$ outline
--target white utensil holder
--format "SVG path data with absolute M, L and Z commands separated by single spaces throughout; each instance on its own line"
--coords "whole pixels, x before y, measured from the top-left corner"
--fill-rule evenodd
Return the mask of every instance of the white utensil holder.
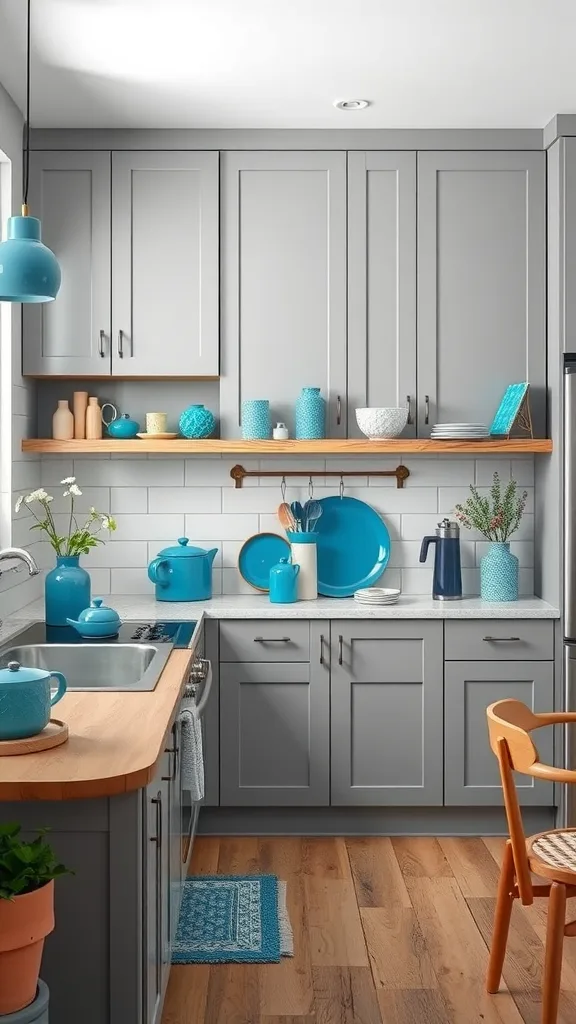
M 288 532 L 287 535 L 291 545 L 292 563 L 300 566 L 300 571 L 298 577 L 298 600 L 313 600 L 318 598 L 317 579 L 317 553 L 316 534 L 303 532 L 299 533 Z

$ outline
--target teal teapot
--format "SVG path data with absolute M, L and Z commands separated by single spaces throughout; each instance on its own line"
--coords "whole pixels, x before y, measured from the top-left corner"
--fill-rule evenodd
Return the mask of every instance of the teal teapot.
M 286 558 L 281 558 L 277 564 L 271 568 L 269 580 L 269 598 L 272 603 L 294 603 L 297 599 L 297 583 L 300 566 L 297 564 L 293 564 Z
M 102 638 L 116 636 L 122 623 L 117 611 L 104 605 L 101 598 L 94 598 L 89 608 L 83 610 L 79 615 L 78 620 L 67 618 L 67 624 L 72 627 L 84 638 Z
M 105 403 L 102 407 L 102 418 L 110 437 L 117 439 L 125 440 L 135 438 L 140 430 L 140 424 L 136 421 L 132 419 L 128 413 L 119 415 L 117 409 L 110 403 Z M 109 408 L 113 411 L 110 421 L 104 418 L 104 409 Z
M 63 674 L 57 671 L 51 672 L 41 669 L 21 667 L 17 661 L 9 661 L 7 668 L 0 669 L 0 741 L 22 739 L 37 735 L 49 724 L 51 707 L 63 697 L 67 688 L 66 680 Z M 51 695 L 50 680 L 55 677 L 58 681 L 57 693 Z
M 149 579 L 155 584 L 156 601 L 184 602 L 206 600 L 212 598 L 212 565 L 218 549 L 207 550 L 189 545 L 189 538 L 182 537 L 178 539 L 178 545 L 163 549 L 157 558 L 153 559 L 148 568 Z

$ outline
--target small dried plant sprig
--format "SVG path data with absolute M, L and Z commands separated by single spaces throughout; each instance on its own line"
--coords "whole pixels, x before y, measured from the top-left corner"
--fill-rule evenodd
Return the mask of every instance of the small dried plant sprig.
M 504 543 L 518 529 L 526 506 L 527 490 L 520 495 L 516 492 L 518 487 L 516 480 L 510 479 L 503 491 L 498 472 L 495 472 L 489 496 L 481 495 L 474 485 L 470 486 L 471 495 L 464 504 L 456 504 L 455 509 L 456 518 L 466 529 L 475 529 L 490 541 Z

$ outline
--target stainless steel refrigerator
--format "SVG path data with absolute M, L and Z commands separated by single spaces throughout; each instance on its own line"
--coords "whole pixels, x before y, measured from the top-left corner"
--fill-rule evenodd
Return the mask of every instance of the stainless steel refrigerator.
M 565 709 L 571 711 L 576 710 L 576 352 L 564 355 L 564 435 L 563 439 L 564 461 L 564 537 L 563 541 L 564 581 L 563 621 L 564 639 L 564 667 Z M 568 767 L 576 768 L 576 726 L 571 725 L 566 728 L 566 761 Z M 565 795 L 567 803 L 566 810 L 567 824 L 576 826 L 576 786 L 567 786 Z

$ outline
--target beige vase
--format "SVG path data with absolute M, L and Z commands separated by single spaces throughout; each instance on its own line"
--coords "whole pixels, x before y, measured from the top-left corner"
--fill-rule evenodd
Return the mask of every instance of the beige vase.
M 74 436 L 74 417 L 67 400 L 58 400 L 58 407 L 53 416 L 52 424 L 53 438 L 59 440 L 71 440 Z
M 102 412 L 97 397 L 89 397 L 88 401 L 88 405 L 86 413 L 86 439 L 94 440 L 102 438 Z
M 86 415 L 88 399 L 88 392 L 78 391 L 80 392 L 74 392 L 73 397 L 74 427 L 74 439 L 85 439 L 86 435 Z

